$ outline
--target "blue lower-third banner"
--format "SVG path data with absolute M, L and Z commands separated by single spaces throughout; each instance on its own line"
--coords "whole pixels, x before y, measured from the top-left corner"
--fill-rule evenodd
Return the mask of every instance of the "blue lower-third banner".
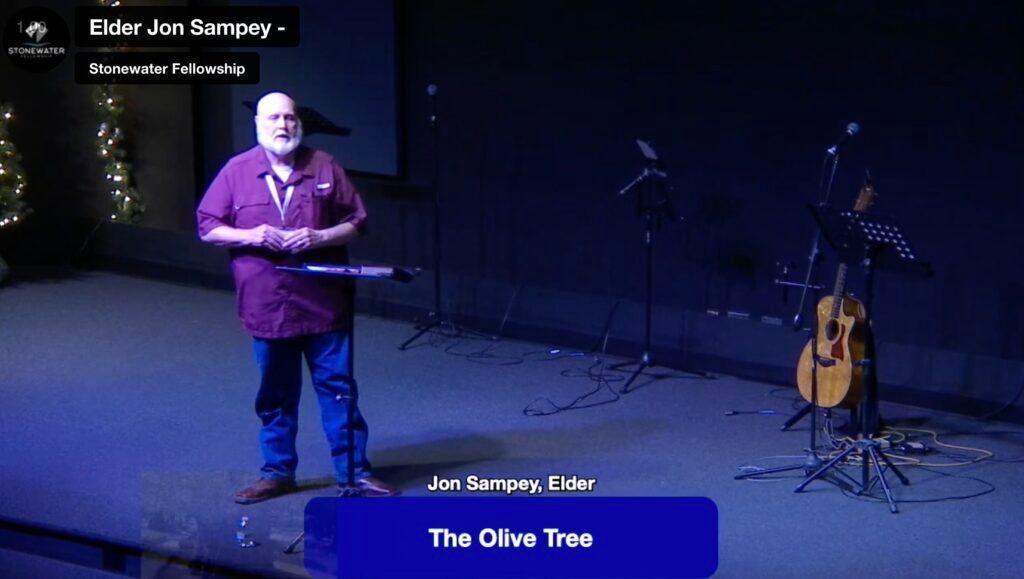
M 695 497 L 570 497 L 548 498 L 506 497 L 408 497 L 391 499 L 317 498 L 308 503 L 305 514 L 305 567 L 314 577 L 407 578 L 466 577 L 632 577 L 710 577 L 718 566 L 718 511 L 711 499 Z

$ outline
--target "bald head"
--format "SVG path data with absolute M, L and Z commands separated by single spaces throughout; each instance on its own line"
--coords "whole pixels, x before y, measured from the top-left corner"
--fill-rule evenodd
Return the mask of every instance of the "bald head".
M 295 102 L 287 94 L 280 92 L 273 92 L 264 96 L 257 102 L 255 120 L 257 139 L 260 145 L 272 153 L 283 157 L 291 154 L 301 142 L 302 136 L 302 126 L 297 114 Z
M 295 112 L 295 102 L 290 96 L 282 92 L 272 92 L 266 94 L 257 101 L 256 106 L 256 116 L 266 115 L 273 111 L 280 111 L 287 110 L 293 113 Z

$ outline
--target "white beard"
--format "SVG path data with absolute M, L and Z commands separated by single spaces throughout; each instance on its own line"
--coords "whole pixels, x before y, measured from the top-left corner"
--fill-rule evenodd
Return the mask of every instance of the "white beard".
M 286 141 L 280 141 L 273 136 L 273 133 L 267 134 L 257 128 L 257 139 L 259 144 L 266 149 L 279 156 L 284 156 L 293 152 L 301 143 L 303 136 L 303 130 L 301 124 L 297 126 L 295 135 Z

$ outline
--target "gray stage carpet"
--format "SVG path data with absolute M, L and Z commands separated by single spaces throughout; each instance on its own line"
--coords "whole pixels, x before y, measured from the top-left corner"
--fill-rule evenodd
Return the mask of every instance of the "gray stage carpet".
M 406 495 L 421 496 L 432 476 L 482 475 L 528 477 L 568 472 L 598 479 L 596 494 L 606 496 L 708 496 L 720 511 L 720 577 L 865 576 L 926 577 L 1019 577 L 1024 566 L 1024 484 L 1024 428 L 883 403 L 881 412 L 890 425 L 937 430 L 945 443 L 994 451 L 994 458 L 959 468 L 904 468 L 913 485 L 893 484 L 902 512 L 894 516 L 877 499 L 848 497 L 833 485 L 816 481 L 802 495 L 793 493 L 799 474 L 758 481 L 733 481 L 745 468 L 797 462 L 808 443 L 808 421 L 789 433 L 778 430 L 794 408 L 795 390 L 723 376 L 713 380 L 681 374 L 654 382 L 642 377 L 636 390 L 620 398 L 585 376 L 595 357 L 568 351 L 551 354 L 552 345 L 430 337 L 404 353 L 395 349 L 412 331 L 410 324 L 359 316 L 356 333 L 356 370 L 370 433 L 370 455 L 380 475 L 401 485 Z M 303 506 L 309 498 L 333 494 L 330 464 L 313 393 L 307 384 L 301 410 L 299 494 L 251 506 L 233 504 L 232 492 L 255 479 L 260 462 L 256 441 L 258 421 L 252 410 L 256 376 L 249 341 L 236 320 L 232 293 L 101 272 L 43 272 L 0 290 L 0 517 L 168 555 L 266 575 L 302 575 L 302 557 L 280 552 L 301 529 Z M 0 547 L 0 576 L 114 577 L 86 555 L 71 563 L 29 553 L 23 542 Z M 144 558 L 132 574 L 164 577 L 189 575 L 181 566 L 154 555 Z M 545 398 L 563 405 L 598 387 L 586 403 L 609 402 L 549 416 L 525 416 L 523 408 L 551 409 Z M 241 516 L 248 516 L 256 548 L 240 549 L 233 539 Z M 922 457 L 927 462 L 951 462 L 974 454 L 948 448 L 945 454 Z M 775 415 L 724 415 L 729 410 L 772 410 Z M 967 500 L 938 500 L 978 494 Z

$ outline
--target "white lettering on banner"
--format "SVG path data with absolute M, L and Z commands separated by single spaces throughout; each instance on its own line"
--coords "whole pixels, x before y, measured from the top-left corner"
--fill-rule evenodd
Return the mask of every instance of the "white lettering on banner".
M 194 36 L 232 36 L 236 39 L 240 39 L 247 36 L 257 36 L 264 41 L 269 35 L 271 24 L 243 23 L 207 23 L 200 19 L 195 19 L 191 21 L 191 31 Z
M 519 493 L 524 493 L 532 495 L 541 494 L 543 490 L 540 479 L 495 478 L 495 479 L 478 477 L 474 475 L 470 475 L 466 480 L 466 490 L 474 492 L 503 492 L 509 495 Z
M 477 536 L 477 543 L 480 547 L 489 549 L 493 548 L 504 549 L 535 548 L 538 544 L 538 538 L 535 533 L 514 531 L 508 528 L 500 528 L 496 529 L 488 527 L 480 530 Z M 564 549 L 591 548 L 594 543 L 593 535 L 589 533 L 564 532 L 557 528 L 544 528 L 543 532 L 546 537 L 545 547 L 553 549 Z M 441 527 L 428 528 L 433 549 L 463 549 L 472 547 L 473 542 L 471 533 L 457 532 Z
M 111 20 L 103 19 L 89 19 L 89 36 L 137 36 L 141 34 L 152 36 L 186 36 L 185 24 L 181 22 L 163 22 L 157 19 L 153 19 L 148 27 L 143 29 L 143 22 L 125 22 L 120 19 Z M 206 22 L 201 19 L 194 19 L 190 21 L 189 31 L 192 36 L 229 36 L 239 40 L 249 37 L 256 37 L 263 41 L 267 39 L 273 25 L 269 23 L 221 22 Z

